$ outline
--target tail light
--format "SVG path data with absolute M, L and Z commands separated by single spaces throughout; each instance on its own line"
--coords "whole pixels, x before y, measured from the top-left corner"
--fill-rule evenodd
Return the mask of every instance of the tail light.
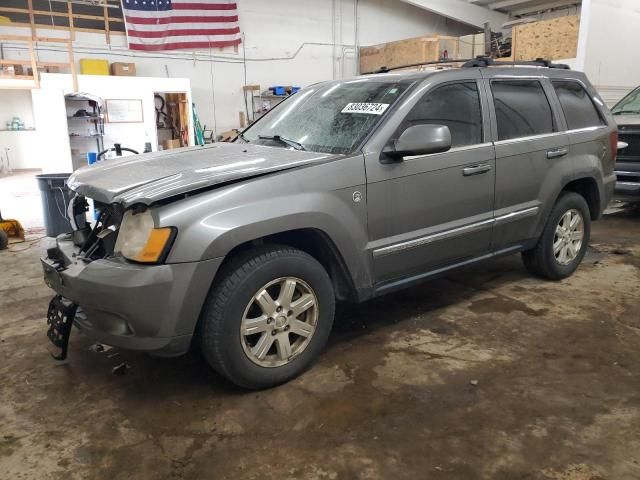
M 617 154 L 618 150 L 618 134 L 617 130 L 610 132 L 609 140 L 610 142 L 610 147 L 612 154 L 612 160 L 614 164 L 616 161 Z

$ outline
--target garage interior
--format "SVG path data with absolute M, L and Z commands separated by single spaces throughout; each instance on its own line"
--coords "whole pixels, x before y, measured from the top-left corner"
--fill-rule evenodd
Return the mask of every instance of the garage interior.
M 232 479 L 485 479 L 630 480 L 640 478 L 640 171 L 618 173 L 618 184 L 638 193 L 638 199 L 614 197 L 592 228 L 585 256 L 571 277 L 552 282 L 529 275 L 517 254 L 445 273 L 431 280 L 360 303 L 339 300 L 328 344 L 304 373 L 278 386 L 253 391 L 240 388 L 212 369 L 196 347 L 183 356 L 165 358 L 98 342 L 74 328 L 66 360 L 55 360 L 47 336 L 47 313 L 54 291 L 45 283 L 41 261 L 69 229 L 70 201 L 69 174 L 130 160 L 133 172 L 139 159 L 175 154 L 177 161 L 190 162 L 180 153 L 239 142 L 245 130 L 282 102 L 294 103 L 299 91 L 324 81 L 358 81 L 357 76 L 461 69 L 464 62 L 481 56 L 508 65 L 544 59 L 586 74 L 606 108 L 612 109 L 640 85 L 639 6 L 635 0 L 310 0 L 304 2 L 244 0 L 217 2 L 238 17 L 208 48 L 141 48 L 128 23 L 127 0 L 2 0 L 0 8 L 0 226 L 9 235 L 0 255 L 0 478 L 41 479 L 199 478 Z M 625 124 L 618 132 L 618 165 L 640 160 L 640 131 Z M 98 223 L 101 206 L 89 201 L 86 219 Z

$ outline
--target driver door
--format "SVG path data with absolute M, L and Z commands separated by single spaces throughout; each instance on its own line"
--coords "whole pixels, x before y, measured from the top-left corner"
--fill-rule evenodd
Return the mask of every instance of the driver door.
M 367 190 L 368 225 L 376 288 L 382 290 L 424 277 L 430 272 L 489 253 L 493 221 L 495 169 L 495 153 L 488 130 L 489 118 L 484 86 L 480 78 L 469 79 L 474 73 L 467 70 L 463 79 L 454 79 L 460 72 L 453 71 L 438 75 L 441 82 L 427 84 L 414 103 L 401 106 L 387 126 L 386 139 L 374 149 L 364 151 L 368 185 Z M 387 163 L 381 162 L 380 149 L 396 138 L 409 126 L 426 123 L 445 125 L 451 130 L 452 148 L 447 152 L 410 157 Z

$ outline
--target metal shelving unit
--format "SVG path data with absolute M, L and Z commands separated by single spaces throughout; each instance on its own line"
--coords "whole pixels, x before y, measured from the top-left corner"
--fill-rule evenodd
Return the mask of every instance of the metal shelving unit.
M 265 93 L 261 93 L 259 94 L 254 94 L 252 97 L 252 103 L 254 120 L 258 118 L 271 109 L 290 96 L 291 95 L 277 95 Z M 269 107 L 267 109 L 263 108 L 265 100 L 269 103 Z M 256 99 L 258 100 L 256 106 Z
M 103 151 L 104 147 L 103 139 L 104 135 L 104 115 L 102 111 L 102 101 L 99 97 L 79 94 L 71 94 L 65 96 L 65 101 L 67 113 L 67 122 L 71 147 L 72 161 L 74 170 L 82 166 L 86 165 L 86 153 L 95 149 L 96 153 Z M 79 115 L 74 114 L 82 110 L 87 112 Z M 82 152 L 74 154 L 74 150 L 79 150 Z M 91 142 L 95 142 L 94 146 Z

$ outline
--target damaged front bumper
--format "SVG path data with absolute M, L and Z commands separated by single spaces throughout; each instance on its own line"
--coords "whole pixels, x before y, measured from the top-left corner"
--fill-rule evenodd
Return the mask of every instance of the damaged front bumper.
M 211 283 L 222 259 L 174 264 L 150 265 L 140 265 L 115 257 L 89 261 L 79 255 L 80 249 L 74 244 L 71 235 L 61 235 L 56 240 L 56 247 L 48 251 L 48 256 L 41 258 L 45 281 L 51 289 L 78 306 L 73 322 L 82 332 L 92 339 L 105 344 L 126 349 L 144 351 L 165 356 L 181 355 L 188 350 L 200 312 Z

